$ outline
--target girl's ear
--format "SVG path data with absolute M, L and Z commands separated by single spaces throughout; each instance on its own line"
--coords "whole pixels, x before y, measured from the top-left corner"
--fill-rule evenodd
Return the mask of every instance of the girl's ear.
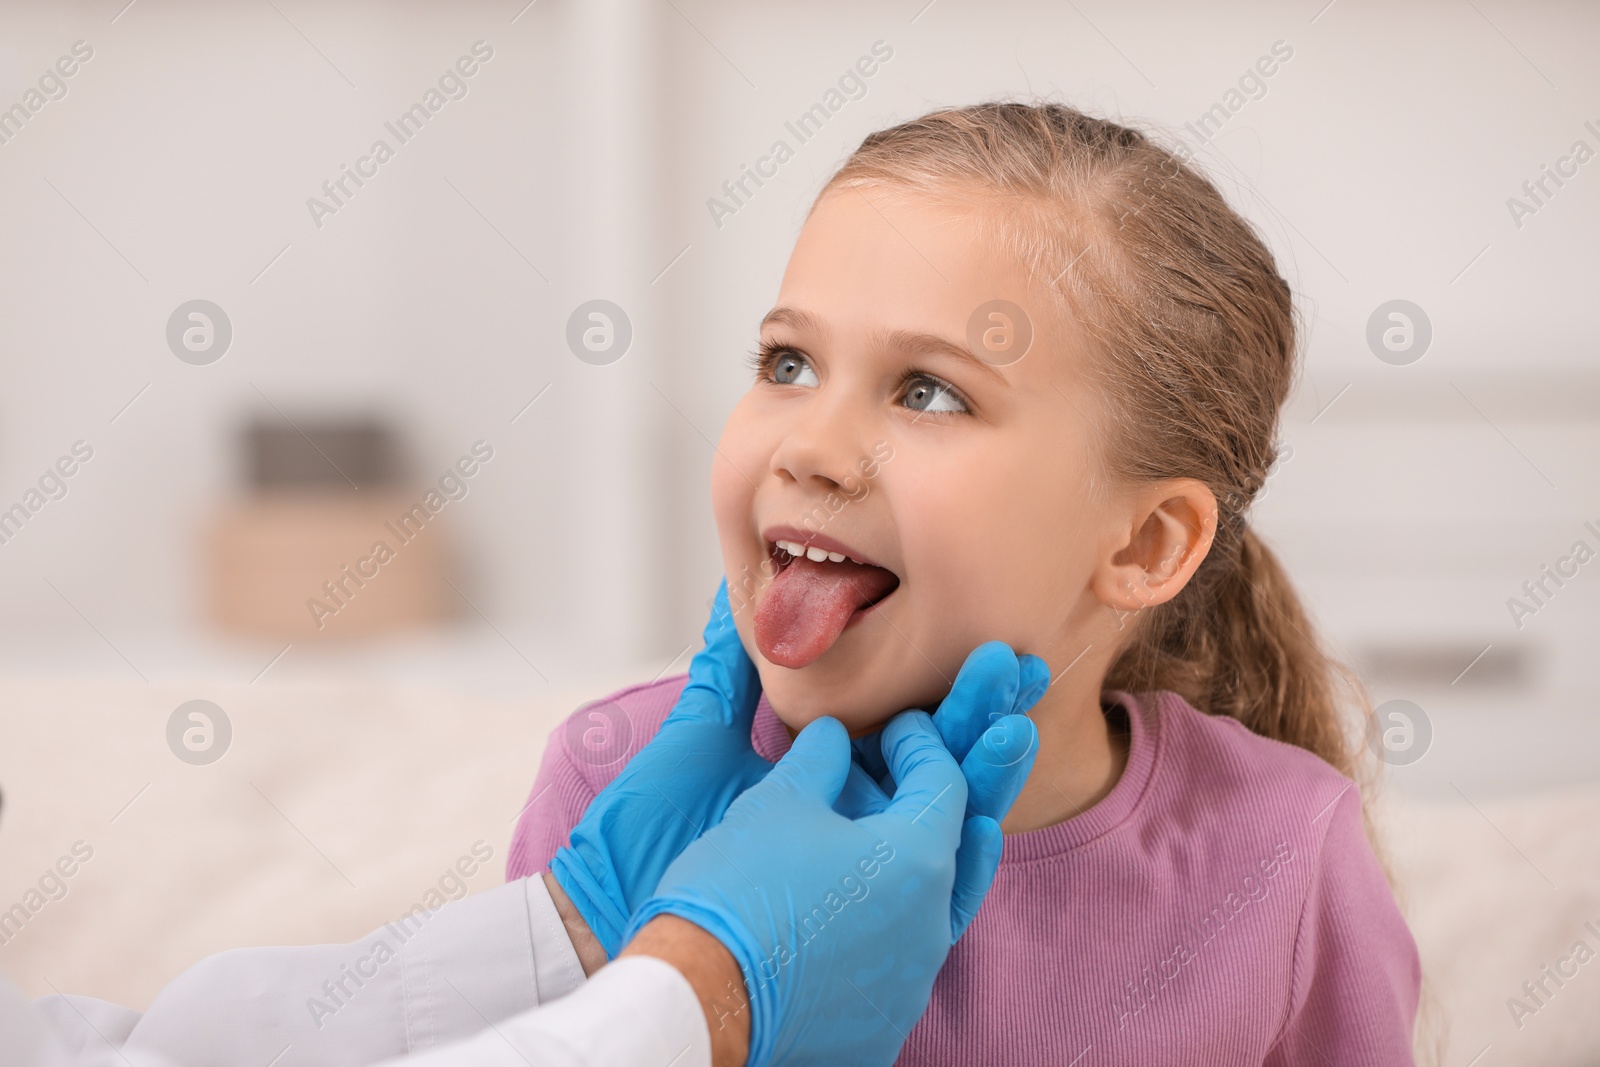
M 1186 585 L 1210 549 L 1217 527 L 1217 503 L 1211 490 L 1197 479 L 1171 479 L 1143 488 L 1128 498 L 1127 523 L 1111 541 L 1090 582 L 1098 600 L 1119 613 L 1128 613 L 1169 601 Z

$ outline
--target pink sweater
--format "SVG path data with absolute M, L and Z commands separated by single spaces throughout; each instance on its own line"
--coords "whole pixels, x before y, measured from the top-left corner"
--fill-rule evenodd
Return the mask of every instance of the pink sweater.
M 1360 799 L 1355 785 L 1309 752 L 1253 734 L 1235 720 L 1201 714 L 1173 692 L 1106 693 L 1105 703 L 1125 708 L 1131 734 L 1127 768 L 1108 796 L 1087 811 L 1053 827 L 1008 836 L 992 891 L 936 981 L 930 1008 L 911 1033 L 898 1063 L 1070 1067 L 1117 1064 L 1306 1066 L 1408 1064 L 1421 975 L 1417 950 L 1363 831 Z M 573 728 L 554 733 L 509 852 L 509 878 L 543 871 L 593 797 L 622 768 L 623 759 L 598 767 Z M 633 735 L 625 756 L 652 738 L 686 682 L 682 674 L 606 697 L 627 715 Z M 763 697 L 751 736 L 757 752 L 774 761 L 789 747 L 787 734 Z

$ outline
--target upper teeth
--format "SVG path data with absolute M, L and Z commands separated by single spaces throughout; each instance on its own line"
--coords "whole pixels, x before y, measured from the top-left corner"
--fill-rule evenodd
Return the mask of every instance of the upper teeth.
M 796 542 L 780 540 L 775 542 L 778 547 L 796 558 L 803 556 L 815 562 L 829 561 L 834 562 L 842 562 L 847 558 L 844 553 L 834 552 L 829 552 L 814 546 L 806 546 Z

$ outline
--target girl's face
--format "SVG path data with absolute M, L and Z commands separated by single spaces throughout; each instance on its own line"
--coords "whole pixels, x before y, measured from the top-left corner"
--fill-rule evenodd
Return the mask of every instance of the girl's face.
M 1047 298 L 1046 283 L 984 238 L 972 206 L 960 209 L 900 189 L 835 189 L 816 205 L 792 252 L 775 306 L 761 326 L 762 362 L 753 385 L 727 421 L 712 474 L 714 510 L 738 629 L 775 711 L 794 730 L 825 714 L 840 718 L 853 734 L 876 728 L 901 709 L 936 705 L 971 650 L 992 638 L 1043 657 L 1058 673 L 1084 650 L 1093 613 L 1105 614 L 1089 583 L 1110 534 L 1105 508 L 1094 503 L 1092 424 L 1100 409 L 1083 375 L 1084 348 L 1073 322 Z M 794 559 L 778 542 L 833 553 L 822 560 Z M 1018 341 L 1031 326 L 1031 343 L 1018 359 Z

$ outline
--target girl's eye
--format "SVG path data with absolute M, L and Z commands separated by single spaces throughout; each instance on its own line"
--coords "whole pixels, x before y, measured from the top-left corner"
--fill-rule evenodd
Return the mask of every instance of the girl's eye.
M 949 384 L 929 375 L 919 373 L 908 376 L 904 389 L 903 404 L 912 410 L 924 413 L 967 413 L 971 410 Z
M 783 352 L 779 351 L 771 355 L 766 373 L 771 380 L 780 386 L 800 386 L 811 389 L 822 384 L 808 360 L 797 352 Z

